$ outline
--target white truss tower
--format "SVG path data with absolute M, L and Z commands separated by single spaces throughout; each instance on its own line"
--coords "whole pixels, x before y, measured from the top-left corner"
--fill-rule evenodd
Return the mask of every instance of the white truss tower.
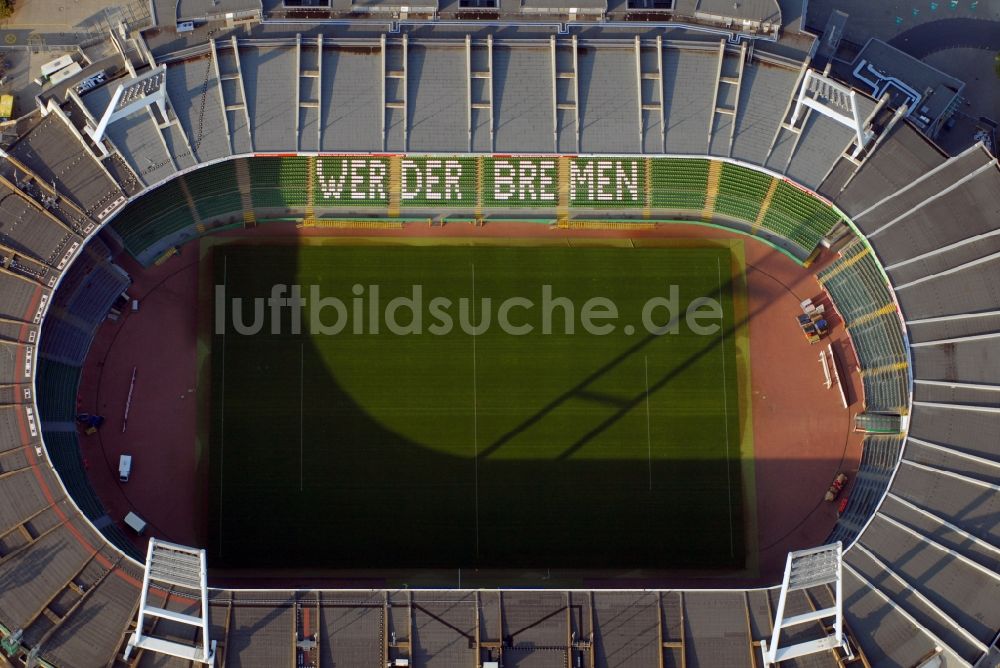
M 811 654 L 842 648 L 846 656 L 853 656 L 843 632 L 842 593 L 842 545 L 839 541 L 833 544 L 790 553 L 788 555 L 771 639 L 762 641 L 761 646 L 765 666 L 772 666 L 784 661 Z M 816 610 L 786 618 L 784 614 L 787 597 L 790 592 L 830 584 L 834 585 L 835 597 L 833 607 Z M 834 617 L 833 633 L 821 638 L 783 647 L 779 645 L 781 630 L 811 622 L 816 622 Z
M 168 117 L 165 104 L 166 94 L 165 80 L 166 76 L 166 64 L 160 66 L 117 86 L 105 111 L 94 128 L 88 123 L 85 131 L 99 147 L 109 125 L 142 109 L 155 104 L 159 110 L 164 123 Z
M 861 119 L 856 91 L 822 74 L 810 69 L 806 73 L 801 85 L 791 119 L 791 125 L 794 127 L 800 118 L 803 107 L 808 107 L 849 128 L 855 135 L 855 146 L 851 156 L 857 157 L 875 135 L 867 125 L 867 119 Z
M 126 661 L 134 648 L 161 653 L 214 666 L 216 642 L 209 637 L 209 627 L 206 560 L 204 551 L 150 538 L 148 547 L 144 579 L 140 599 L 136 629 L 129 640 L 124 655 Z M 201 614 L 196 616 L 156 607 L 149 604 L 148 595 L 152 583 L 184 588 L 186 596 L 200 596 Z M 188 645 L 144 634 L 144 623 L 147 617 L 155 617 L 195 627 L 201 629 L 202 645 Z

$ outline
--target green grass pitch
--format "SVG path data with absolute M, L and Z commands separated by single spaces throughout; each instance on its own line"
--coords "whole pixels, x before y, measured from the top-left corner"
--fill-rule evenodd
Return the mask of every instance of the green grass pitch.
M 211 333 L 211 395 L 209 449 L 209 558 L 214 567 L 355 569 L 554 568 L 604 570 L 744 567 L 746 555 L 741 461 L 750 445 L 741 441 L 738 342 L 742 329 L 734 324 L 734 280 L 729 247 L 620 248 L 540 246 L 259 245 L 224 242 L 205 254 L 205 276 L 226 287 L 226 333 Z M 249 336 L 233 330 L 231 298 L 242 297 L 244 322 L 252 321 L 252 298 L 268 297 L 274 284 L 317 285 L 323 295 L 344 302 L 348 325 L 338 334 L 309 333 L 308 307 L 303 310 L 302 333 L 292 334 L 289 310 L 281 311 L 281 333 L 272 333 L 268 308 L 263 332 Z M 679 334 L 648 335 L 640 317 L 647 299 L 668 294 L 669 285 L 678 285 L 681 311 L 697 296 L 721 300 L 724 321 L 718 334 L 695 334 L 682 319 Z M 422 334 L 391 334 L 382 316 L 377 335 L 370 328 L 371 285 L 378 285 L 380 308 L 422 286 Z M 619 312 L 612 334 L 584 333 L 580 315 L 585 301 L 596 296 L 612 299 Z M 575 333 L 564 333 L 564 310 L 552 308 L 553 333 L 542 332 L 542 285 L 573 303 Z M 437 296 L 451 299 L 455 327 L 447 334 L 431 334 L 428 302 Z M 535 329 L 524 336 L 503 332 L 497 321 L 499 304 L 512 296 L 534 300 L 533 308 L 510 309 L 509 320 Z M 473 336 L 459 326 L 461 298 L 472 299 L 472 322 L 479 322 L 490 298 L 491 327 Z M 355 333 L 354 285 L 363 286 L 362 334 Z M 323 312 L 325 326 L 338 319 L 334 308 Z M 410 322 L 405 308 L 398 322 Z

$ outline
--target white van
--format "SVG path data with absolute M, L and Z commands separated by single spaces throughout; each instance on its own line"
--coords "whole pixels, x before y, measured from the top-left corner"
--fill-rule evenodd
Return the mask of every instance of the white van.
M 132 529 L 138 534 L 143 534 L 146 528 L 147 523 L 137 515 L 130 511 L 124 518 L 124 523 Z
M 125 483 L 129 481 L 132 459 L 130 455 L 121 455 L 119 463 L 119 478 L 120 482 Z

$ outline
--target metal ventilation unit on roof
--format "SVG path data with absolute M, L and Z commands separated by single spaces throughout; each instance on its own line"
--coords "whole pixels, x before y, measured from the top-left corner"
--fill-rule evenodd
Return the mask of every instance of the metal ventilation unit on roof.
M 789 553 L 787 559 L 771 640 L 762 640 L 761 647 L 765 666 L 772 666 L 784 661 L 807 655 L 841 648 L 847 657 L 854 658 L 843 632 L 842 559 L 842 545 L 839 541 L 833 544 Z M 788 593 L 823 585 L 833 585 L 834 602 L 832 606 L 789 617 L 784 617 Z M 819 638 L 784 647 L 779 644 L 782 630 L 812 622 L 819 622 L 834 617 L 832 631 Z
M 207 588 L 207 575 L 205 551 L 151 538 L 148 546 L 145 570 L 135 631 L 129 639 L 124 655 L 126 661 L 134 648 L 165 654 L 214 666 L 216 642 L 210 639 Z M 150 586 L 154 584 L 183 588 L 186 595 L 200 603 L 200 616 L 193 615 L 149 605 Z M 194 627 L 201 630 L 201 645 L 197 644 L 197 634 L 193 645 L 185 644 L 152 636 L 145 633 L 144 624 L 148 617 L 160 618 Z

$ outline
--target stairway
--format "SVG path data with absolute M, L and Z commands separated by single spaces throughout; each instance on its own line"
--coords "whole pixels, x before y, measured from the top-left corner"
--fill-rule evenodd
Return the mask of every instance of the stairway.
M 718 193 L 723 162 L 719 161 L 711 161 L 709 168 L 705 203 L 701 216 L 704 221 L 710 221 L 714 214 L 715 203 Z
M 570 158 L 563 156 L 558 159 L 558 202 L 556 211 L 557 225 L 561 228 L 567 228 L 569 224 L 570 188 Z
M 177 180 L 180 189 L 187 203 L 197 230 L 199 234 L 204 234 L 207 229 L 199 213 L 195 202 L 191 193 L 185 177 L 181 176 Z
M 398 155 L 389 157 L 388 202 L 388 207 L 387 214 L 391 219 L 400 216 L 401 188 L 401 164 L 402 158 Z
M 248 166 L 247 159 L 238 159 L 234 162 L 237 182 L 243 207 L 244 226 L 247 228 L 252 228 L 256 226 L 256 220 L 252 196 L 252 188 L 251 179 Z
M 753 233 L 756 234 L 757 230 L 763 225 L 763 221 L 768 210 L 775 192 L 779 183 L 779 179 L 773 177 L 761 205 L 753 225 Z

